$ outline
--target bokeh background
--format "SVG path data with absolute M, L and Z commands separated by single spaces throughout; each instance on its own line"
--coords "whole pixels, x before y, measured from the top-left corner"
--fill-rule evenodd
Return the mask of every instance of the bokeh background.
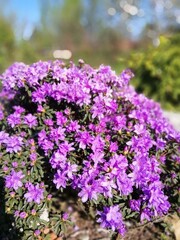
M 39 60 L 60 59 L 67 61 L 72 60 L 77 62 L 79 58 L 97 68 L 100 64 L 110 65 L 118 74 L 125 68 L 131 68 L 135 74 L 135 78 L 130 83 L 135 86 L 138 92 L 142 92 L 148 96 L 160 102 L 164 109 L 176 111 L 180 110 L 180 0 L 24 0 L 0 0 L 0 74 L 15 61 L 22 61 L 29 64 Z

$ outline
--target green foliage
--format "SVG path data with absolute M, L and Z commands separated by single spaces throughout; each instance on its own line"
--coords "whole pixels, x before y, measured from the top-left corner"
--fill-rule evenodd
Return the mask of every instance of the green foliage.
M 5 18 L 1 16 L 0 19 L 0 72 L 2 72 L 5 68 L 8 65 L 13 62 L 13 56 L 15 44 L 15 40 L 12 26 L 10 22 L 11 21 L 6 20 Z
M 74 46 L 78 46 L 83 43 L 83 28 L 80 21 L 81 21 L 83 11 L 82 4 L 80 0 L 75 0 L 72 5 L 72 0 L 65 0 L 67 1 L 63 1 L 63 4 L 59 6 L 56 5 L 51 7 L 50 14 L 50 22 L 52 29 L 52 34 L 54 35 L 54 39 L 55 47 L 68 48 L 72 49 Z
M 171 109 L 178 109 L 179 105 L 180 97 L 180 77 L 179 73 L 180 65 L 180 34 L 178 34 L 168 38 L 166 37 L 160 37 L 160 45 L 156 48 L 150 47 L 145 51 L 138 53 L 133 54 L 129 62 L 129 66 L 133 69 L 136 77 L 134 81 L 132 82 L 135 86 L 138 92 L 142 92 L 148 96 L 161 103 L 164 108 Z

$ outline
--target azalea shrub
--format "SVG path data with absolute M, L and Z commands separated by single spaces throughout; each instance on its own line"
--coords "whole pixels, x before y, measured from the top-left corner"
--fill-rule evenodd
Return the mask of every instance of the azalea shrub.
M 38 62 L 29 66 L 23 63 L 15 63 L 6 70 L 1 76 L 2 83 L 0 117 L 0 132 L 1 166 L 0 175 L 4 182 L 5 216 L 10 216 L 12 221 L 11 226 L 4 230 L 13 239 L 13 231 L 19 232 L 23 239 L 40 239 L 44 237 L 44 229 L 50 229 L 59 236 L 64 233 L 66 225 L 72 222 L 70 207 L 65 210 L 58 206 L 62 200 L 67 201 L 71 198 L 81 204 L 101 227 L 117 232 L 121 235 L 125 234 L 127 221 L 145 222 L 154 220 L 178 209 L 179 203 L 178 197 L 180 172 L 180 133 L 175 130 L 164 116 L 159 104 L 147 98 L 141 94 L 137 94 L 129 82 L 134 75 L 128 68 L 118 75 L 108 66 L 101 66 L 95 69 L 80 60 L 77 66 L 73 63 L 65 64 L 61 61 Z M 43 216 L 45 211 L 47 215 L 45 220 Z

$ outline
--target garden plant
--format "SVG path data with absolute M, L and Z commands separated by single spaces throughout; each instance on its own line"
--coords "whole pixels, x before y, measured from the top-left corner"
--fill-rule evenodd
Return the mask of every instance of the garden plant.
M 161 36 L 159 46 L 156 47 L 152 46 L 147 49 L 137 53 L 132 54 L 128 62 L 128 66 L 131 67 L 136 74 L 133 84 L 136 88 L 138 92 L 142 92 L 147 96 L 152 98 L 156 101 L 159 101 L 163 107 L 168 110 L 180 111 L 179 101 L 180 97 L 180 78 L 179 74 L 180 64 L 180 47 L 179 49 L 180 41 L 180 34 L 176 34 L 168 37 Z
M 15 63 L 6 70 L 1 76 L 2 83 L 0 117 L 0 166 L 2 202 L 4 197 L 4 217 L 7 221 L 1 224 L 1 231 L 12 240 L 18 235 L 20 239 L 44 239 L 47 235 L 44 229 L 50 229 L 59 236 L 63 236 L 69 224 L 73 224 L 71 205 L 66 210 L 61 208 L 60 202 L 73 199 L 83 206 L 87 214 L 103 227 L 121 235 L 126 234 L 127 222 L 133 221 L 144 223 L 156 219 L 172 212 L 178 211 L 179 202 L 180 156 L 180 133 L 175 130 L 164 116 L 159 104 L 136 92 L 129 82 L 134 75 L 128 68 L 118 75 L 108 66 L 101 65 L 97 70 L 86 64 L 80 59 L 77 66 L 72 62 L 65 64 L 59 61 L 37 62 L 29 66 L 23 63 Z M 47 220 L 42 217 L 45 210 L 48 215 Z

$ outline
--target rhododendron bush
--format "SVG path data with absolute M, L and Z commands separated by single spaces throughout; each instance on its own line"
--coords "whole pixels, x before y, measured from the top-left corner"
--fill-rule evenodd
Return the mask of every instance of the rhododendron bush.
M 164 117 L 160 105 L 138 93 L 129 85 L 129 81 L 133 75 L 130 70 L 124 70 L 119 76 L 108 66 L 101 65 L 97 70 L 80 60 L 78 66 L 71 62 L 67 65 L 60 61 L 38 62 L 29 66 L 22 63 L 16 63 L 11 66 L 1 75 L 2 83 L 0 119 L 1 176 L 4 180 L 6 213 L 13 216 L 13 225 L 22 235 L 26 239 L 36 239 L 43 235 L 44 228 L 50 228 L 58 235 L 62 234 L 65 226 L 71 219 L 71 213 L 54 206 L 63 199 L 68 201 L 69 195 L 81 202 L 85 209 L 90 211 L 96 221 L 104 228 L 110 229 L 123 235 L 126 231 L 126 222 L 133 220 L 141 222 L 150 221 L 178 209 L 179 165 L 180 160 L 179 151 L 180 133 L 176 132 Z M 41 216 L 45 209 L 48 213 L 48 217 L 45 221 Z

